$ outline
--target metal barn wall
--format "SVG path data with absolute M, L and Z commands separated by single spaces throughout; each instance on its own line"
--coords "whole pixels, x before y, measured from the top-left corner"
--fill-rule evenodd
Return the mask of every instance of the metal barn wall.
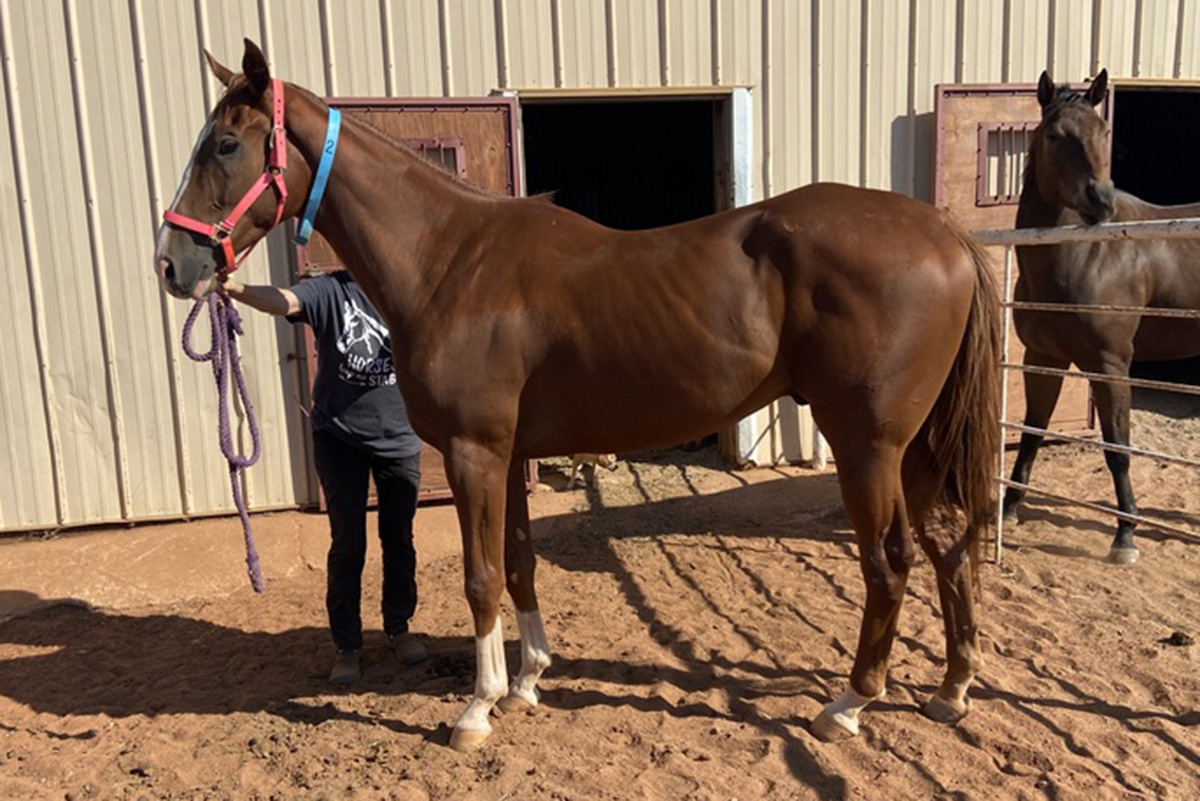
M 155 230 L 218 89 L 202 64 L 201 46 L 234 66 L 247 36 L 262 44 L 277 74 L 329 96 L 476 96 L 500 89 L 746 85 L 754 88 L 756 198 L 816 180 L 834 180 L 931 197 L 933 86 L 940 82 L 1031 82 L 1046 67 L 1060 80 L 1078 80 L 1106 66 L 1114 77 L 1200 78 L 1200 0 L 361 0 L 0 0 L 0 44 L 4 101 L 0 106 L 0 287 L 0 531 L 228 512 L 227 476 L 216 446 L 216 404 L 208 367 L 187 361 L 177 341 L 188 306 L 162 296 L 149 262 Z M 248 498 L 259 509 L 306 503 L 315 496 L 306 461 L 297 332 L 287 324 L 248 312 L 244 361 L 264 433 L 265 459 L 248 473 Z M 278 233 L 244 268 L 252 280 L 286 282 L 292 255 Z M 766 461 L 788 450 L 773 417 L 795 417 L 778 408 L 760 414 Z

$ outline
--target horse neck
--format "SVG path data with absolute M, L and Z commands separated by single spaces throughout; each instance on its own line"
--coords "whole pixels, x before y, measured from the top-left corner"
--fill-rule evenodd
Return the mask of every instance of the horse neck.
M 407 326 L 440 282 L 448 261 L 430 250 L 435 247 L 443 254 L 454 247 L 455 220 L 465 204 L 487 200 L 456 184 L 435 167 L 344 114 L 335 161 L 314 227 L 330 243 L 336 254 L 392 328 Z M 287 122 L 295 142 L 315 175 L 325 137 L 328 107 L 306 90 L 288 85 Z
M 1057 225 L 1064 208 L 1060 205 L 1048 201 L 1039 190 L 1036 179 L 1037 161 L 1031 148 L 1022 177 L 1022 189 L 1019 197 L 1015 228 L 1051 227 Z

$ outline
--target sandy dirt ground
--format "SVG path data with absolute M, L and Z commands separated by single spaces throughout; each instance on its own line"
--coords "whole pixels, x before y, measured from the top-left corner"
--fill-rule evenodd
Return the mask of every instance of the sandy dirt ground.
M 543 479 L 555 489 L 531 496 L 539 558 L 538 586 L 555 660 L 542 682 L 543 705 L 533 713 L 504 716 L 484 750 L 464 755 L 447 748 L 450 727 L 473 690 L 473 649 L 451 508 L 424 508 L 419 515 L 421 605 L 413 626 L 425 635 L 432 656 L 422 665 L 403 669 L 386 653 L 379 629 L 377 548 L 368 562 L 363 614 L 368 628 L 364 679 L 346 691 L 325 684 L 332 651 L 323 621 L 323 518 L 307 513 L 256 517 L 270 587 L 262 597 L 250 592 L 239 563 L 237 521 L 221 520 L 0 542 L 0 781 L 0 798 L 234 799 L 349 798 L 443 799 L 1196 799 L 1200 793 L 1200 644 L 1200 547 L 1145 531 L 1141 563 L 1126 569 L 1106 565 L 1111 523 L 1051 501 L 1033 501 L 1007 536 L 1003 564 L 983 567 L 986 667 L 973 690 L 972 714 L 954 728 L 929 721 L 918 710 L 941 678 L 944 647 L 932 572 L 922 558 L 911 578 L 886 699 L 870 707 L 857 740 L 824 745 L 807 728 L 822 706 L 845 687 L 864 599 L 853 539 L 840 507 L 835 475 L 797 468 L 729 472 L 709 449 L 636 455 L 586 489 L 564 491 L 563 463 L 544 466 Z M 1143 508 L 1178 523 L 1200 527 L 1200 474 L 1187 468 L 1138 462 L 1133 477 Z M 1072 444 L 1044 450 L 1034 483 L 1108 503 L 1111 485 L 1099 454 Z M 1137 444 L 1200 456 L 1195 405 L 1143 402 L 1134 422 Z M 506 606 L 509 665 L 520 664 L 511 607 Z

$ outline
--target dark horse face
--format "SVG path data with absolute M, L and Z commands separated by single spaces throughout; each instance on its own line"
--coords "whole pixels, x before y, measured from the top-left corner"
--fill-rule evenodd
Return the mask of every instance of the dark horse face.
M 170 210 L 202 222 L 216 222 L 225 219 L 266 168 L 271 127 L 270 108 L 271 99 L 270 76 L 265 58 L 257 46 L 247 40 L 243 63 L 243 75 L 236 75 L 206 52 L 210 68 L 227 89 L 200 134 Z M 224 266 L 221 249 L 206 236 L 163 223 L 159 230 L 155 255 L 155 268 L 167 292 L 179 298 L 201 297 L 211 291 L 218 268 Z M 236 252 L 244 251 L 268 233 L 274 223 L 278 199 L 274 190 L 265 191 L 235 225 L 231 236 Z
M 1094 109 L 1104 98 L 1107 88 L 1107 72 L 1103 69 L 1086 92 L 1081 94 L 1064 86 L 1056 88 L 1046 71 L 1041 74 L 1037 96 L 1042 109 L 1042 119 L 1034 135 L 1031 152 L 1037 188 L 1044 199 L 1057 206 L 1074 209 L 1089 225 L 1111 219 L 1115 211 L 1113 186 L 1110 171 L 1109 127 Z

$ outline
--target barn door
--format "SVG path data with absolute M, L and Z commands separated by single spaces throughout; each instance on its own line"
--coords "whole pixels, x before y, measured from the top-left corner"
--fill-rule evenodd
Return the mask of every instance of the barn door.
M 935 90 L 936 146 L 935 204 L 948 210 L 970 230 L 1013 228 L 1029 140 L 1041 117 L 1035 85 L 938 85 Z M 1074 433 L 1094 433 L 1088 384 L 1080 379 L 1066 379 L 1049 428 Z M 1008 421 L 1023 422 L 1025 409 L 1022 373 L 1008 370 Z M 1025 349 L 1012 331 L 1007 361 L 1022 363 Z M 1004 248 L 992 248 L 998 278 L 1002 283 Z M 1108 120 L 1110 104 L 1107 98 L 1100 110 Z M 1014 281 L 1017 267 L 1013 258 Z
M 516 99 L 499 97 L 475 99 L 329 99 L 329 104 L 342 110 L 345 115 L 361 120 L 408 146 L 461 179 L 493 193 L 516 195 L 521 191 L 515 149 Z M 301 278 L 313 273 L 345 269 L 327 242 L 315 233 L 307 246 L 298 248 L 297 261 Z M 450 493 L 441 454 L 433 447 L 425 447 L 422 456 L 421 500 L 448 499 Z M 310 330 L 306 328 L 306 347 L 310 381 L 316 370 L 316 355 Z

